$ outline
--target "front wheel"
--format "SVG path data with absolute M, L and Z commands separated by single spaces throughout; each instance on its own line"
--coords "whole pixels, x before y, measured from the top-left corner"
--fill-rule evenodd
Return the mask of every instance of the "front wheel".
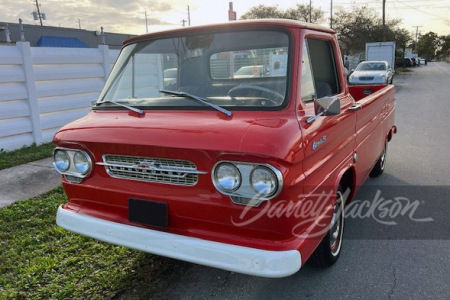
M 373 178 L 376 177 L 381 176 L 379 175 L 383 174 L 385 168 L 387 155 L 387 142 L 386 142 L 382 153 L 377 162 L 370 173 L 369 176 Z
M 311 260 L 313 264 L 322 267 L 328 267 L 334 264 L 338 259 L 340 255 L 342 247 L 345 214 L 344 213 L 345 201 L 342 188 L 343 187 L 339 186 L 338 190 L 332 218 L 329 229 L 326 235 L 321 242 L 318 247 L 312 255 Z

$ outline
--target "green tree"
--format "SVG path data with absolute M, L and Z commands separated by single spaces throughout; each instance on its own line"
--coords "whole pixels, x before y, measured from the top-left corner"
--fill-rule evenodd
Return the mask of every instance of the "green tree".
M 399 29 L 398 25 L 400 24 L 401 20 L 395 19 L 387 19 L 385 23 L 386 27 L 384 30 L 382 23 L 382 19 L 378 13 L 372 9 L 362 6 L 364 7 L 353 7 L 353 9 L 348 11 L 344 10 L 340 11 L 335 14 L 333 27 L 338 33 L 339 40 L 343 43 L 343 46 L 349 54 L 360 52 L 365 50 L 365 46 L 368 42 L 395 41 L 397 45 L 404 48 L 411 38 L 409 34 L 406 30 Z
M 450 35 L 445 35 L 447 36 L 441 36 L 440 38 L 440 42 L 439 49 L 437 52 L 437 56 L 442 60 L 448 60 L 450 57 Z
M 295 8 L 290 8 L 286 10 L 282 10 L 276 5 L 272 6 L 260 5 L 250 8 L 250 10 L 241 16 L 241 19 L 254 19 L 275 18 L 279 18 L 290 19 L 308 22 L 309 20 L 309 5 L 305 5 L 297 4 Z M 320 9 L 311 7 L 311 19 L 312 23 L 321 23 L 324 19 L 324 12 Z
M 306 22 L 309 22 L 309 15 L 310 8 L 309 10 L 309 5 L 299 4 L 297 4 L 295 8 L 291 8 L 287 9 L 284 13 L 284 17 L 288 19 L 298 20 Z M 321 11 L 323 10 L 317 8 L 311 7 L 311 23 L 322 23 L 324 20 L 324 11 Z
M 438 35 L 433 32 L 429 32 L 424 35 L 420 35 L 417 45 L 417 52 L 419 56 L 424 58 L 430 61 L 436 59 L 437 54 L 439 45 L 440 45 L 440 39 Z
M 284 11 L 283 13 L 283 11 L 279 9 L 277 5 L 271 6 L 262 5 L 258 5 L 253 7 L 247 12 L 240 17 L 244 20 L 249 19 L 255 19 L 274 18 L 283 18 Z
M 397 49 L 396 57 L 399 58 L 403 59 L 405 55 L 406 48 L 412 40 L 412 38 L 409 32 L 405 29 L 402 28 L 398 28 L 393 31 L 394 36 L 393 40 L 396 41 L 396 51 Z

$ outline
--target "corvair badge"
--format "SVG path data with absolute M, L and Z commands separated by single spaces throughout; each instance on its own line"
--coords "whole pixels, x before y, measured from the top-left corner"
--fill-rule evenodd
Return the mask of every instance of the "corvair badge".
M 312 147 L 313 152 L 315 150 L 321 145 L 326 142 L 326 136 L 323 136 L 322 138 L 317 141 L 313 142 Z

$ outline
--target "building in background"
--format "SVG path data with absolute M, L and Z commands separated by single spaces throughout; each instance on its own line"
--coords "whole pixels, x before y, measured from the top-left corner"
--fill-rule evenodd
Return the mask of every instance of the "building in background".
M 104 37 L 104 44 L 108 45 L 110 49 L 120 49 L 124 40 L 131 37 L 134 37 L 135 35 L 104 32 L 103 36 L 100 30 L 96 31 L 92 31 L 81 29 L 46 26 L 23 24 L 23 28 L 25 40 L 29 42 L 32 47 L 60 47 L 83 48 L 97 48 L 99 44 L 103 44 L 103 39 Z M 11 44 L 21 40 L 20 23 L 4 23 L 0 22 L 0 45 L 7 45 L 6 28 L 7 26 L 9 30 Z

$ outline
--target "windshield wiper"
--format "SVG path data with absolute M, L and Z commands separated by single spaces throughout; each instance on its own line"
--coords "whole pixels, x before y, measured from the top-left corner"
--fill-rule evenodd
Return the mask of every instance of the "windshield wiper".
M 139 114 L 139 115 L 143 115 L 144 113 L 144 111 L 140 109 L 133 107 L 127 105 L 113 100 L 103 100 L 102 102 L 95 104 L 98 105 L 99 105 L 103 103 L 112 103 L 119 106 L 126 108 Z
M 233 114 L 229 111 L 217 105 L 211 103 L 204 98 L 194 95 L 184 92 L 173 91 L 167 90 L 160 90 L 159 92 L 167 94 L 176 96 L 183 97 L 195 100 L 203 104 L 211 107 L 223 113 L 229 117 Z

